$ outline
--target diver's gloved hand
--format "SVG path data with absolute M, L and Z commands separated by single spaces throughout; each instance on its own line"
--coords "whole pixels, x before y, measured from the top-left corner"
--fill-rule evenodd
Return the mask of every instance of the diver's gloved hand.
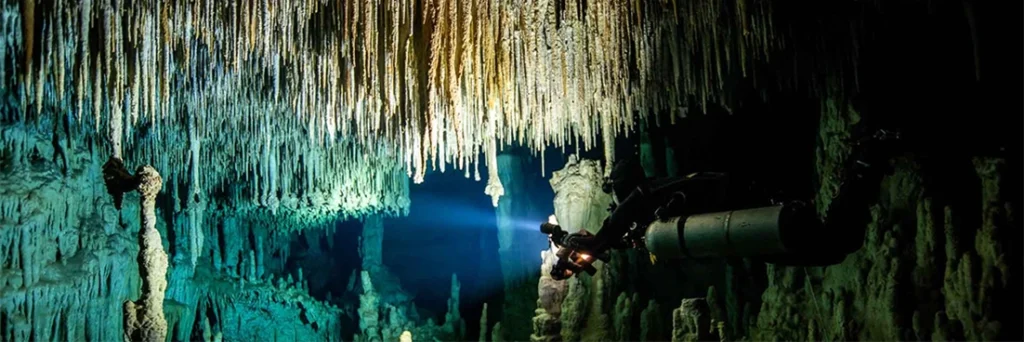
M 564 243 L 565 247 L 575 250 L 582 251 L 592 251 L 596 243 L 595 236 L 584 230 L 579 231 L 581 232 L 570 234 L 564 239 Z
M 558 260 L 549 273 L 552 279 L 560 281 L 565 280 L 571 277 L 575 272 L 571 271 L 572 267 L 566 262 L 562 260 Z
M 594 257 L 586 257 L 574 251 L 573 251 L 564 257 L 560 257 L 553 266 L 550 273 L 551 277 L 556 280 L 564 280 L 582 273 L 587 273 L 591 275 L 596 274 L 597 270 L 592 264 Z
M 555 264 L 552 268 L 550 272 L 551 277 L 556 280 L 564 280 L 570 278 L 575 275 L 577 275 L 582 272 L 583 267 L 580 265 L 575 263 L 567 258 L 559 258 Z

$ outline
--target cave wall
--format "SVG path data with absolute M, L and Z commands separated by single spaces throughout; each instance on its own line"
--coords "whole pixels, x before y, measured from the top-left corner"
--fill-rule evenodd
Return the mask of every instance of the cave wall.
M 52 132 L 39 132 L 30 127 L 4 124 L 1 132 L 5 145 L 0 151 L 0 179 L 4 208 L 0 236 L 3 258 L 0 276 L 0 335 L 5 340 L 121 340 L 124 333 L 122 304 L 140 297 L 141 282 L 138 262 L 139 194 L 128 193 L 119 212 L 104 188 L 100 161 L 106 160 L 85 140 L 65 149 L 54 143 Z M 273 274 L 283 270 L 291 234 L 273 234 L 274 228 L 295 218 L 234 209 L 201 211 L 202 220 L 197 221 L 186 208 L 176 207 L 168 193 L 184 186 L 166 183 L 157 200 L 155 224 L 170 261 L 163 309 L 170 341 L 205 337 L 244 341 L 260 338 L 335 340 L 340 336 L 341 309 L 310 297 L 302 280 Z M 193 242 L 196 230 L 207 236 L 206 243 L 201 246 Z M 53 162 L 56 158 L 67 160 L 67 164 Z M 203 224 L 197 229 L 189 225 L 198 222 Z
M 122 302 L 138 297 L 141 283 L 135 258 L 139 248 L 134 232 L 139 226 L 137 195 L 129 195 L 120 214 L 114 207 L 103 185 L 100 164 L 86 149 L 62 151 L 71 166 L 64 174 L 50 162 L 57 154 L 48 134 L 41 134 L 18 126 L 0 125 L 0 135 L 5 143 L 0 150 L 0 178 L 3 206 L 0 221 L 0 325 L 2 340 L 55 340 L 59 339 L 120 340 L 123 333 L 121 314 Z

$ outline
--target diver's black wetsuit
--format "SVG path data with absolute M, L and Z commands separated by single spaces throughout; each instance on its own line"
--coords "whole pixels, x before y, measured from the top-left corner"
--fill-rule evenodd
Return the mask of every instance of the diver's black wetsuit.
M 637 160 L 633 159 L 618 163 L 604 189 L 614 195 L 629 194 L 619 202 L 596 235 L 574 234 L 565 239 L 567 247 L 597 255 L 609 250 L 643 246 L 639 240 L 643 233 L 643 227 L 659 218 L 663 218 L 733 209 L 726 207 L 729 196 L 728 178 L 722 173 L 698 173 L 680 177 L 658 180 L 647 180 Z M 824 220 L 819 220 L 813 207 L 801 201 L 787 203 L 788 209 L 796 211 L 791 217 L 799 218 L 802 229 L 788 237 L 798 249 L 789 254 L 763 257 L 764 262 L 796 266 L 823 266 L 841 262 L 846 255 L 860 248 L 863 242 L 864 229 L 870 218 L 869 205 L 878 199 L 880 180 L 890 171 L 887 162 L 890 151 L 882 143 L 887 139 L 876 135 L 858 143 L 845 169 L 846 175 L 835 198 L 831 202 Z

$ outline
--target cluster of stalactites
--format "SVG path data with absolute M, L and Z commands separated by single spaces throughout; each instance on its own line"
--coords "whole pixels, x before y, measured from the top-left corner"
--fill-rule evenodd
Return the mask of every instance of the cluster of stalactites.
M 777 47 L 768 2 L 760 0 L 667 2 L 631 1 L 598 2 L 537 0 L 511 2 L 436 0 L 345 1 L 307 0 L 132 2 L 121 0 L 52 1 L 28 0 L 5 6 L 2 26 L 16 29 L 0 43 L 5 68 L 10 58 L 17 74 L 22 120 L 29 120 L 49 106 L 105 138 L 114 155 L 166 162 L 168 177 L 205 191 L 223 182 L 250 181 L 253 199 L 272 208 L 295 186 L 316 184 L 311 192 L 336 193 L 402 198 L 401 189 L 367 174 L 389 174 L 398 166 L 419 183 L 428 169 L 479 167 L 481 153 L 489 165 L 501 145 L 515 142 L 539 150 L 548 146 L 592 148 L 635 126 L 635 118 L 669 112 L 672 118 L 695 100 L 701 105 L 724 101 L 723 88 L 729 72 L 747 71 L 753 61 Z M 504 192 L 498 179 L 490 179 L 486 190 L 496 201 Z M 397 210 L 402 208 L 372 205 L 355 211 Z M 324 189 L 343 179 L 346 190 Z M 361 186 L 351 186 L 350 177 L 363 180 Z

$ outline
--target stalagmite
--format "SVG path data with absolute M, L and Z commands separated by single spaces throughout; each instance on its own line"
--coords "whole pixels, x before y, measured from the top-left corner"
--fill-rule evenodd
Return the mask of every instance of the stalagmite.
M 249 281 L 255 281 L 258 279 L 257 275 L 255 255 L 253 250 L 250 250 L 248 257 L 248 266 L 247 277 Z M 302 272 L 299 268 L 299 282 L 302 283 Z
M 487 303 L 484 303 L 480 319 L 479 335 L 478 340 L 480 342 L 487 342 L 488 321 L 487 317 L 488 315 L 488 307 Z
M 533 330 L 529 340 L 537 342 L 561 340 L 561 323 L 560 318 L 563 302 L 567 289 L 566 282 L 554 280 L 549 274 L 557 259 L 555 246 L 551 245 L 549 249 L 541 252 L 542 261 L 538 286 L 538 296 L 536 314 L 532 320 Z
M 257 237 L 255 249 L 256 276 L 256 277 L 262 279 L 265 272 L 264 256 L 265 256 L 263 245 L 263 237 Z
M 651 299 L 644 310 L 642 311 L 640 321 L 640 341 L 658 341 L 663 340 L 662 335 L 662 319 L 659 305 L 655 300 Z
M 358 312 L 359 314 L 359 328 L 361 332 L 361 336 L 367 341 L 371 341 L 380 338 L 379 315 L 378 298 L 375 292 L 369 273 L 366 271 L 361 271 L 360 276 L 363 292 L 360 296 Z
M 461 283 L 459 282 L 456 274 L 452 274 L 451 281 L 451 286 L 450 290 L 451 296 L 448 300 L 447 305 L 447 312 L 445 316 L 445 329 L 450 333 L 461 338 L 465 332 L 465 323 L 462 319 L 459 309 L 460 301 Z
M 711 329 L 711 316 L 709 307 L 705 299 L 701 298 L 696 298 L 692 299 L 683 299 L 679 308 L 675 309 L 672 316 L 673 328 L 671 339 L 673 342 L 694 341 L 708 341 L 712 340 Z
M 558 316 L 561 324 L 561 339 L 566 340 L 613 340 L 618 335 L 632 335 L 631 331 L 615 329 L 615 320 L 632 321 L 632 302 L 636 299 L 622 286 L 621 275 L 629 272 L 629 264 L 622 261 L 625 256 L 613 250 L 609 262 L 596 262 L 592 265 L 597 269 L 594 275 L 582 274 L 566 281 L 568 287 Z M 604 172 L 601 163 L 595 160 L 579 160 L 576 155 L 570 155 L 564 168 L 553 173 L 550 182 L 555 194 L 554 204 L 556 221 L 564 230 L 574 232 L 585 230 L 595 234 L 609 214 L 608 208 L 611 203 L 611 196 L 602 190 Z M 617 313 L 610 310 L 616 307 L 619 294 L 623 296 L 619 305 L 623 310 Z M 546 319 L 543 314 L 535 317 L 535 327 Z M 550 335 L 534 334 L 537 339 L 544 340 Z M 544 312 L 552 312 L 545 307 Z M 542 298 L 547 294 L 540 292 Z
M 124 303 L 124 340 L 159 342 L 166 340 L 168 328 L 164 313 L 163 302 L 167 285 L 166 274 L 168 266 L 168 258 L 163 249 L 160 233 L 156 230 L 156 216 L 155 212 L 156 196 L 161 191 L 163 181 L 159 173 L 150 166 L 140 166 L 134 176 L 129 174 L 119 159 L 113 157 L 104 166 L 104 179 L 109 192 L 114 195 L 116 204 L 121 201 L 120 196 L 127 192 L 138 190 L 140 194 L 140 209 L 141 225 L 139 233 L 139 270 L 142 280 L 142 295 L 138 301 L 128 301 Z

